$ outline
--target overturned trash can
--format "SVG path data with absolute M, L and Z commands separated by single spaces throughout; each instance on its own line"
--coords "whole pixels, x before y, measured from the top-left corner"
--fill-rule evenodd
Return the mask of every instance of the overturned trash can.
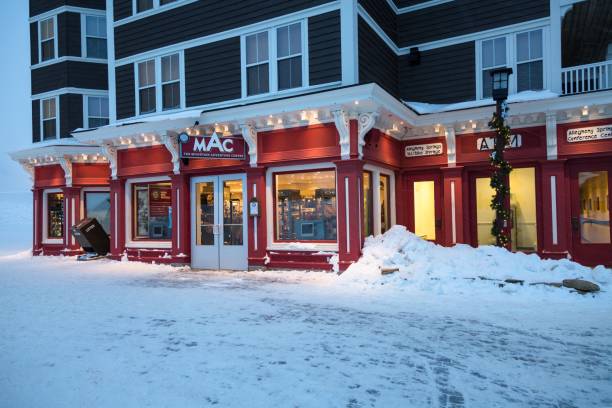
M 85 252 L 85 254 L 78 257 L 78 260 L 91 260 L 103 257 L 110 252 L 110 243 L 109 236 L 97 220 L 96 218 L 85 218 L 72 227 L 72 234 Z

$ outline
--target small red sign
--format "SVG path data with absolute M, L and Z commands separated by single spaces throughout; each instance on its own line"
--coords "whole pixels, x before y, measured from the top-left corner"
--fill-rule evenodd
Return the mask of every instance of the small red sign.
M 191 159 L 196 158 L 219 159 L 233 159 L 244 160 L 246 156 L 246 145 L 244 139 L 239 137 L 221 137 L 215 133 L 209 136 L 190 136 L 183 134 L 179 135 L 180 147 L 180 154 L 181 158 L 186 158 Z
M 149 188 L 149 215 L 152 217 L 163 217 L 168 215 L 168 209 L 173 204 L 171 203 L 172 191 L 170 186 L 159 186 L 151 185 Z

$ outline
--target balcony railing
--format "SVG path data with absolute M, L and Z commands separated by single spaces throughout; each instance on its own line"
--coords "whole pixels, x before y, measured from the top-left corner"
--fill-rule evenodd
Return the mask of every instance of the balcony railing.
M 587 92 L 604 90 L 612 88 L 612 60 L 602 62 L 566 68 L 562 68 L 562 90 L 564 95 L 583 93 Z

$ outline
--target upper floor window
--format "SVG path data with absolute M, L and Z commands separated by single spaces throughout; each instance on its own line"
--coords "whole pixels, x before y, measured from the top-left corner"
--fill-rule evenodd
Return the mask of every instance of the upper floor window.
M 135 5 L 136 13 L 142 12 L 179 1 L 180 0 L 135 0 Z
M 504 67 L 513 67 L 513 73 L 510 77 L 509 89 L 511 93 L 533 90 L 544 90 L 545 82 L 543 43 L 543 28 L 524 32 L 514 33 L 499 37 L 480 41 L 479 54 L 480 52 L 479 83 L 480 87 L 479 98 L 490 98 L 492 91 L 492 81 L 490 73 L 493 69 Z
M 43 99 L 41 102 L 41 127 L 42 139 L 45 140 L 56 139 L 58 127 L 57 122 L 58 115 L 57 113 L 58 109 L 57 97 L 53 97 L 48 99 Z
M 274 92 L 303 87 L 306 81 L 304 77 L 305 69 L 305 58 L 303 58 L 304 40 L 305 36 L 303 32 L 304 24 L 298 22 L 269 30 L 245 36 L 243 40 L 244 54 L 243 79 L 243 96 L 251 96 L 270 92 Z
M 139 115 L 182 108 L 182 86 L 182 63 L 181 52 L 169 55 L 159 57 L 138 63 L 136 71 L 137 76 L 138 90 L 137 101 Z
M 517 34 L 516 38 L 517 56 L 516 78 L 517 82 L 517 92 L 528 90 L 539 90 L 543 89 L 543 52 L 542 29 Z
M 43 62 L 52 59 L 56 58 L 55 33 L 55 17 L 50 18 L 46 19 L 39 22 L 40 50 L 40 61 Z
M 86 27 L 85 31 L 86 57 L 105 59 L 107 58 L 107 43 L 106 20 L 105 16 L 97 16 L 87 15 L 85 18 L 85 23 Z
M 109 124 L 109 102 L 108 97 L 100 96 L 87 96 L 86 115 L 88 128 L 95 128 L 107 125 Z

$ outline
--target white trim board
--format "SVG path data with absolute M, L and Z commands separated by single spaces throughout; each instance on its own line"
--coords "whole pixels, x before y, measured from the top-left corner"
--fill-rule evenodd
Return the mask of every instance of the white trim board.
M 518 31 L 527 31 L 534 28 L 540 28 L 550 24 L 550 18 L 546 17 L 491 29 L 433 41 L 416 44 L 412 44 L 408 46 L 399 47 L 388 37 L 384 31 L 366 11 L 361 5 L 358 5 L 358 13 L 389 47 L 398 55 L 408 55 L 412 47 L 418 47 L 420 51 L 425 51 L 463 43 L 484 39 L 491 37 L 506 35 Z
M 393 0 L 387 0 L 387 2 L 396 14 L 402 14 L 412 12 L 423 9 L 432 7 L 453 1 L 454 0 L 433 0 L 425 1 L 421 3 L 410 6 L 400 8 L 395 4 Z
M 84 62 L 94 63 L 107 64 L 109 60 L 104 59 L 84 57 L 70 56 L 62 56 L 42 62 L 36 64 L 30 65 L 30 69 L 32 70 L 67 61 Z
M 115 67 L 135 62 L 139 60 L 148 59 L 165 54 L 169 54 L 191 48 L 220 41 L 226 39 L 265 30 L 272 26 L 278 26 L 299 20 L 339 9 L 339 0 L 332 1 L 332 2 L 265 20 L 239 27 L 229 30 L 177 43 L 167 46 L 158 48 L 115 60 Z
M 44 99 L 56 96 L 67 94 L 75 94 L 95 96 L 109 96 L 109 90 L 90 89 L 80 88 L 67 87 L 65 88 L 61 88 L 46 92 L 32 95 L 30 100 Z
M 106 15 L 106 10 L 95 9 L 91 8 L 87 8 L 72 6 L 63 6 L 56 8 L 34 16 L 30 17 L 28 20 L 29 23 L 36 22 L 65 12 L 84 13 L 102 15 Z
M 175 2 L 164 5 L 159 5 L 159 0 L 154 4 L 153 8 L 139 13 L 136 12 L 136 2 L 132 0 L 132 15 L 112 22 L 113 26 L 116 27 L 123 25 L 154 15 L 176 8 L 196 2 L 197 0 L 179 0 Z

